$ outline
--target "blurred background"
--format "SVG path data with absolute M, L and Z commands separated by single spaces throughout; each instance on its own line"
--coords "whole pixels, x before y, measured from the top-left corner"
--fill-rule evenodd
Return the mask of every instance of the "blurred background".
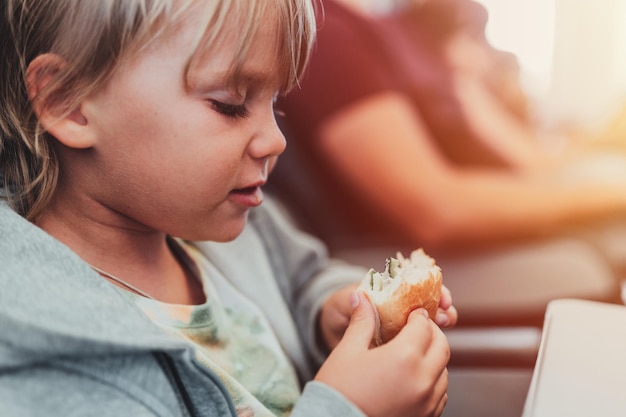
M 404 253 L 420 245 L 437 258 L 459 311 L 459 326 L 446 331 L 451 347 L 449 401 L 445 417 L 520 417 L 540 344 L 545 308 L 552 299 L 577 298 L 621 304 L 621 286 L 626 276 L 626 206 L 622 206 L 626 176 L 626 0 L 474 0 L 485 8 L 488 16 L 472 2 L 443 2 L 442 7 L 432 6 L 439 0 L 327 0 L 327 20 L 303 83 L 281 102 L 285 111 L 281 120 L 290 144 L 280 158 L 270 183 L 302 227 L 325 240 L 334 256 L 367 267 L 400 249 Z M 416 6 L 406 21 L 375 19 L 397 6 Z M 400 91 L 405 100 L 366 101 L 369 95 Z M 491 46 L 514 55 L 495 53 L 485 44 L 483 33 Z M 599 194 L 599 204 L 577 204 Z M 396 134 L 403 152 L 393 148 Z M 419 147 L 405 146 L 415 139 Z M 543 217 L 545 206 L 552 215 Z M 390 124 L 385 117 L 396 116 Z
M 541 124 L 549 128 L 563 124 L 576 126 L 594 134 L 621 114 L 626 92 L 626 1 L 620 0 L 476 0 L 487 8 L 489 13 L 487 36 L 493 45 L 516 54 L 522 69 L 522 81 L 535 107 L 535 114 Z

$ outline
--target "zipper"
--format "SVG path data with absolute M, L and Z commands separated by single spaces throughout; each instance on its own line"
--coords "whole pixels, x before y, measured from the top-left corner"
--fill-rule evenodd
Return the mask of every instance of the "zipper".
M 153 352 L 153 356 L 154 356 L 175 389 L 175 394 L 178 400 L 183 416 L 188 417 L 196 417 L 198 414 L 189 395 L 182 382 L 181 378 L 172 358 L 167 354 L 160 352 Z

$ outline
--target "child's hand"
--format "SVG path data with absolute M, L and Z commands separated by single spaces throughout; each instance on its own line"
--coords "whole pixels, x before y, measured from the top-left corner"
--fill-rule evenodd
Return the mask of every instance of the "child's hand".
M 440 415 L 447 401 L 448 376 L 446 367 L 449 357 L 449 348 L 446 338 L 438 326 L 424 315 L 425 310 L 419 309 L 412 312 L 406 325 L 396 337 L 386 344 L 375 348 L 371 346 L 372 339 L 375 329 L 375 316 L 371 305 L 361 292 L 357 290 L 352 297 L 354 303 L 358 303 L 353 312 L 344 336 L 322 366 L 315 379 L 334 388 L 345 396 L 370 417 L 431 417 Z
M 318 325 L 319 335 L 329 351 L 335 348 L 343 336 L 348 325 L 352 314 L 352 307 L 350 301 L 350 296 L 357 288 L 359 284 L 356 283 L 347 287 L 340 289 L 331 295 L 322 306 L 319 315 Z
M 350 320 L 352 309 L 350 302 L 350 294 L 358 287 L 358 283 L 349 286 L 337 291 L 332 295 L 328 299 L 323 305 L 321 309 L 318 323 L 320 337 L 330 352 L 341 340 Z M 457 310 L 452 304 L 452 299 L 450 291 L 443 285 L 442 292 L 439 308 L 435 322 L 441 327 L 445 328 L 452 327 L 457 324 L 458 316 Z
M 457 322 L 458 318 L 458 313 L 456 309 L 452 304 L 452 299 L 451 294 L 448 288 L 444 285 L 442 285 L 442 289 L 440 302 L 436 318 L 435 320 L 438 325 L 443 328 L 447 328 L 455 326 Z

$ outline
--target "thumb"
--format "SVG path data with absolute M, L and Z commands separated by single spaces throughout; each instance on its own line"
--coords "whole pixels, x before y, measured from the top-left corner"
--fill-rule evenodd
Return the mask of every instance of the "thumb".
M 370 301 L 362 291 L 353 291 L 350 296 L 350 300 L 353 308 L 349 323 L 341 342 L 345 341 L 347 346 L 354 347 L 358 349 L 368 349 L 372 342 L 377 325 L 376 313 Z

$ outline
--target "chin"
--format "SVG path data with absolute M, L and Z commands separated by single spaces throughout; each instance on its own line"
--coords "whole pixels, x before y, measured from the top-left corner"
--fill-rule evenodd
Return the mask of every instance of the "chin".
M 192 236 L 186 240 L 201 241 L 229 242 L 236 239 L 243 231 L 247 222 L 247 216 L 244 220 L 225 222 L 216 226 L 215 225 L 204 228 L 199 228 L 190 232 Z
M 192 224 L 187 224 L 184 231 L 180 230 L 174 235 L 185 240 L 194 241 L 203 241 L 228 242 L 237 238 L 243 231 L 248 221 L 248 211 L 244 213 L 230 213 L 227 215 L 213 216 L 201 219 Z
M 243 229 L 237 233 L 227 234 L 211 238 L 204 240 L 209 240 L 217 242 L 229 242 L 235 240 L 241 233 Z

